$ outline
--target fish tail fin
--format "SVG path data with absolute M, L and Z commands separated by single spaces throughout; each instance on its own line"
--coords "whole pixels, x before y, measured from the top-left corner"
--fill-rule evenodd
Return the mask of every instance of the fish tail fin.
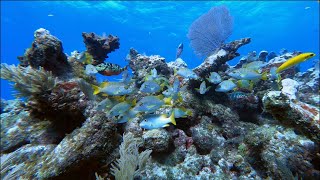
M 254 86 L 254 82 L 252 81 L 250 81 L 249 84 L 249 90 L 252 91 Z
M 261 79 L 263 80 L 267 80 L 268 79 L 267 72 L 263 72 L 265 73 L 262 73 L 262 75 Z
M 188 116 L 192 116 L 193 114 L 191 110 L 189 108 L 188 110 L 187 108 L 186 113 Z
M 100 93 L 100 87 L 96 86 L 97 85 L 92 85 L 92 86 L 94 90 L 93 94 L 95 95 Z
M 137 102 L 136 101 L 138 100 L 134 99 L 132 102 L 132 106 L 136 106 Z
M 167 97 L 169 98 L 165 98 L 163 99 L 166 105 L 173 105 L 171 104 L 172 98 L 173 97 Z
M 174 110 L 173 109 L 171 116 L 169 117 L 172 124 L 176 125 L 175 116 Z

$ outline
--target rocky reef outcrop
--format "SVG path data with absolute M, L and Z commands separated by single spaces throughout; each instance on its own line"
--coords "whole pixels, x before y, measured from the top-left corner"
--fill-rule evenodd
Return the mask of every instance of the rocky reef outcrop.
M 83 40 L 86 46 L 87 52 L 91 55 L 92 55 L 94 60 L 92 64 L 95 65 L 97 65 L 104 62 L 105 59 L 108 58 L 108 54 L 116 50 L 117 49 L 119 49 L 120 45 L 119 39 L 117 36 L 109 35 L 106 37 L 102 37 L 94 33 L 89 33 L 83 32 L 82 34 Z
M 30 65 L 31 67 L 36 68 L 43 67 L 47 71 L 51 71 L 54 75 L 59 76 L 64 76 L 71 73 L 71 67 L 67 61 L 67 57 L 64 53 L 62 43 L 59 39 L 52 35 L 50 33 L 48 30 L 41 28 L 34 32 L 34 40 L 31 47 L 26 50 L 24 56 L 19 56 L 18 58 L 20 61 L 22 66 L 26 66 Z
M 225 44 L 216 50 L 204 60 L 204 62 L 194 69 L 192 70 L 196 73 L 201 77 L 205 77 L 208 76 L 210 72 L 226 71 L 227 67 L 228 67 L 225 63 L 230 60 L 240 55 L 237 51 L 240 47 L 249 43 L 250 43 L 251 39 L 249 38 L 244 38 L 239 40 L 238 40 Z

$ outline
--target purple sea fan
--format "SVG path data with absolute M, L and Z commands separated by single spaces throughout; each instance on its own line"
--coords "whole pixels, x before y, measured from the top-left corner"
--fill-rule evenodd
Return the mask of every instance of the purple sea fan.
M 233 18 L 230 14 L 229 9 L 225 6 L 218 6 L 212 8 L 205 14 L 201 16 L 192 23 L 189 29 L 188 35 L 187 35 L 191 42 L 191 45 L 197 55 L 202 57 L 207 55 L 217 48 L 221 46 L 224 41 L 231 35 L 233 27 Z

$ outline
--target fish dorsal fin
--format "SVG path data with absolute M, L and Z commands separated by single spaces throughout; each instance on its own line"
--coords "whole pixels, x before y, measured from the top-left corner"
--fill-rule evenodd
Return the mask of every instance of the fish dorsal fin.
M 101 89 L 102 88 L 106 87 L 109 83 L 110 82 L 105 82 L 107 81 L 103 82 L 100 84 Z

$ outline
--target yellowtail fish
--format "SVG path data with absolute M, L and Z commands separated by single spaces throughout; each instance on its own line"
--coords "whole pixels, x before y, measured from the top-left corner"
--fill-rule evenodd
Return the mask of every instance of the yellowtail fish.
M 211 87 L 206 87 L 206 84 L 204 80 L 200 85 L 200 87 L 195 89 L 201 94 L 205 94 Z
M 211 71 L 210 76 L 211 77 L 207 78 L 208 81 L 214 84 L 217 84 L 221 82 L 222 80 L 220 75 L 216 72 L 212 72 Z
M 133 109 L 134 111 L 141 112 L 151 113 L 156 111 L 157 110 L 163 105 L 166 103 L 164 101 L 160 99 L 162 97 L 154 96 L 145 96 L 139 101 Z
M 120 115 L 124 113 L 130 109 L 131 105 L 129 103 L 125 102 L 120 102 L 122 103 L 119 103 L 114 106 L 113 107 L 108 113 L 108 117 L 112 117 Z
M 86 52 L 82 52 L 80 53 L 76 51 L 75 53 L 74 51 L 74 53 L 76 60 L 84 64 L 91 64 L 93 62 L 93 58 L 89 53 L 85 51 Z
M 173 109 L 175 116 L 175 118 L 186 118 L 188 116 L 192 116 L 192 111 L 183 107 L 179 108 L 175 108 Z
M 101 63 L 95 66 L 97 71 L 101 74 L 106 76 L 119 75 L 119 74 L 127 69 L 127 66 L 123 68 L 122 69 L 119 65 L 111 63 Z
M 158 73 L 156 69 L 154 67 L 150 72 L 150 73 L 146 75 L 144 79 L 145 81 L 152 80 L 156 80 L 158 76 Z
M 234 82 L 230 80 L 227 80 L 223 81 L 219 84 L 215 90 L 217 92 L 227 92 L 232 90 L 237 87 L 235 83 L 232 83 Z
M 119 115 L 119 117 L 118 117 L 116 122 L 120 124 L 121 123 L 125 123 L 132 120 L 138 113 L 139 112 L 132 110 L 134 109 L 130 109 L 130 110 L 126 112 L 123 114 Z
M 149 81 L 146 81 L 142 84 L 140 88 L 140 92 L 145 93 L 154 93 L 159 92 L 161 88 L 159 84 L 152 80 L 147 80 Z
M 105 99 L 97 104 L 95 109 L 99 111 L 104 111 L 106 109 L 111 108 L 114 104 L 114 102 L 108 98 Z
M 134 87 L 131 87 L 123 83 L 109 82 L 103 82 L 105 83 L 101 83 L 100 87 L 98 86 L 93 85 L 94 92 L 92 93 L 95 95 L 100 93 L 104 93 L 108 95 L 113 95 L 118 96 L 130 94 L 134 91 Z
M 315 54 L 313 53 L 303 53 L 301 54 L 300 54 L 296 56 L 289 59 L 285 62 L 279 67 L 278 68 L 276 71 L 276 73 L 278 73 L 293 66 L 305 61 L 315 56 Z
M 260 79 L 265 80 L 267 79 L 267 72 L 262 73 L 262 74 L 255 70 L 248 68 L 241 68 L 234 70 L 228 73 L 228 75 L 234 78 L 239 79 L 252 80 L 256 80 Z
M 197 74 L 192 71 L 191 69 L 185 68 L 180 68 L 177 72 L 175 69 L 175 75 L 177 75 L 181 76 L 185 78 L 192 79 L 197 79 L 199 78 Z
M 254 61 L 247 64 L 245 64 L 241 67 L 243 68 L 247 68 L 257 70 L 267 65 L 269 63 L 267 63 L 263 61 Z
M 176 125 L 175 117 L 174 112 L 173 110 L 172 113 L 169 118 L 166 114 L 155 114 L 149 115 L 151 114 L 144 116 L 144 117 L 143 121 L 139 124 L 140 126 L 141 127 L 145 129 L 154 129 L 161 128 L 169 126 L 169 123 Z
M 243 79 L 237 81 L 237 86 L 242 89 L 242 88 L 250 90 L 254 89 L 253 88 L 253 82 L 249 80 L 241 80 Z

